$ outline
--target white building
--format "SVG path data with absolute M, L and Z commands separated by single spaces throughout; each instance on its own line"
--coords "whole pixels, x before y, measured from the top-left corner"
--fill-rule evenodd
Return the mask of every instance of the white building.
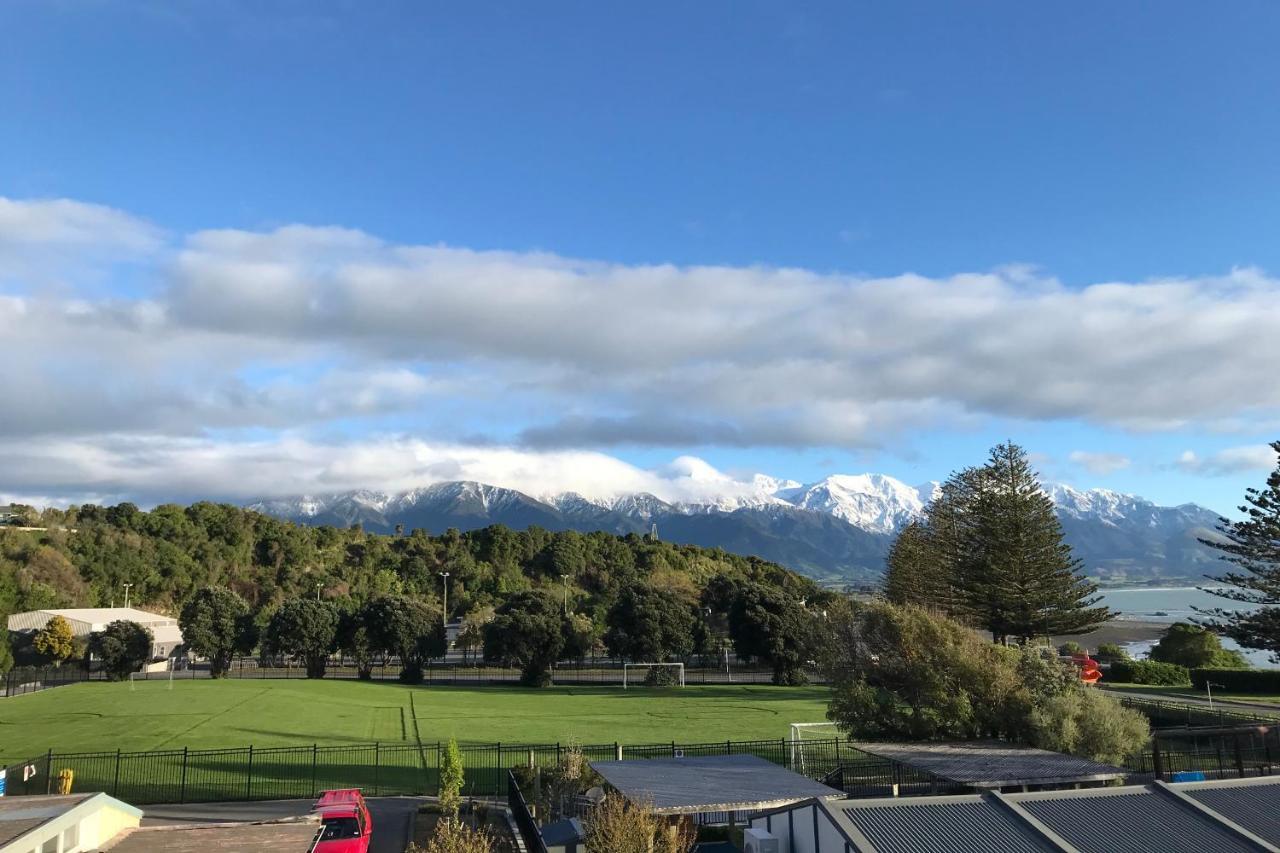
M 131 608 L 72 608 L 37 610 L 13 614 L 8 617 L 8 631 L 18 633 L 30 633 L 40 630 L 55 616 L 60 616 L 68 622 L 74 636 L 88 639 L 89 634 L 103 630 L 112 621 L 131 621 L 149 629 L 153 636 L 152 658 L 169 658 L 183 641 L 181 631 L 175 618 Z
M 141 811 L 104 793 L 86 793 L 71 795 L 0 797 L 0 853 L 80 853 L 84 851 L 97 851 L 122 832 L 140 826 Z

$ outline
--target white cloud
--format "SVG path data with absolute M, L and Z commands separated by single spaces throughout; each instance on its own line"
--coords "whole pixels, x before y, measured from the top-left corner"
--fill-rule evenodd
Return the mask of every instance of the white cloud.
M 1277 465 L 1277 452 L 1266 444 L 1226 448 L 1203 457 L 1190 450 L 1184 451 L 1176 461 L 1176 466 L 1185 472 L 1215 476 L 1220 476 L 1257 471 L 1272 471 Z
M 1131 460 L 1126 456 L 1120 454 L 1077 450 L 1070 453 L 1068 457 L 1070 461 L 1084 468 L 1091 473 L 1099 475 L 1106 475 L 1131 466 Z
M 307 434 L 402 432 L 428 423 L 434 441 L 482 434 L 523 445 L 521 466 L 586 446 L 870 447 L 903 443 L 904 432 L 997 419 L 1032 421 L 1072 420 L 1112 429 L 1192 429 L 1280 421 L 1280 387 L 1269 374 L 1280 358 L 1280 281 L 1250 268 L 1215 277 L 1096 284 L 1073 289 L 1024 266 L 936 279 L 912 274 L 871 278 L 784 268 L 613 264 L 557 256 L 390 243 L 351 229 L 292 225 L 268 231 L 210 230 L 166 240 L 154 226 L 123 211 L 64 201 L 0 201 L 0 267 L 18 286 L 0 294 L 0 335 L 6 354 L 0 396 L 23 403 L 0 409 L 0 441 L 72 441 L 80 460 L 92 460 L 91 447 L 206 441 L 209 435 L 252 435 L 261 445 L 228 440 L 192 446 L 192 454 L 285 453 Z M 1072 461 L 1096 472 L 1118 469 L 1119 457 L 1078 450 Z M 120 258 L 131 260 L 127 289 L 102 287 Z M 335 458 L 312 475 L 334 476 L 343 466 Z M 105 479 L 123 490 L 129 477 L 123 468 Z M 1201 471 L 1238 463 L 1193 460 Z M 1237 358 L 1241 340 L 1250 342 L 1250 359 Z M 46 492 L 35 479 L 23 487 L 34 495 Z

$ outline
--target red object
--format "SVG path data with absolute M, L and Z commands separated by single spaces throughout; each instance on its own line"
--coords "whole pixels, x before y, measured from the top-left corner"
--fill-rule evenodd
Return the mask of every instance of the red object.
M 362 794 L 359 788 L 323 791 L 313 808 L 313 813 L 320 816 L 323 828 L 321 839 L 315 848 L 315 853 L 367 853 L 372 831 L 372 821 Z
M 1080 677 L 1083 682 L 1087 684 L 1093 684 L 1101 680 L 1102 675 L 1097 662 L 1086 654 L 1072 654 L 1072 661 L 1080 669 Z

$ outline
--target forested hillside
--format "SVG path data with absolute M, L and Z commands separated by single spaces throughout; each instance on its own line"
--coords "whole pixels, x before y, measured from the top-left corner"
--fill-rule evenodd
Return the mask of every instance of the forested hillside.
M 358 603 L 382 594 L 401 593 L 440 605 L 442 582 L 439 572 L 449 572 L 449 612 L 461 615 L 479 606 L 499 603 L 515 592 L 543 587 L 563 596 L 567 574 L 571 609 L 600 621 L 621 590 L 643 581 L 695 603 L 708 580 L 722 574 L 789 590 L 797 600 L 819 594 L 813 582 L 771 563 L 711 549 L 653 541 L 635 534 L 551 532 L 534 526 L 521 532 L 498 525 L 463 533 L 453 530 L 433 537 L 417 529 L 401 536 L 370 534 L 358 528 L 306 527 L 226 504 L 199 503 L 186 507 L 164 504 L 147 513 L 132 505 L 49 510 L 27 520 L 48 528 L 42 532 L 0 528 L 0 611 L 7 613 L 38 608 L 123 604 L 124 584 L 132 584 L 131 604 L 173 613 L 193 591 L 205 586 L 227 587 L 244 597 L 255 610 L 267 610 L 284 599 L 316 595 Z

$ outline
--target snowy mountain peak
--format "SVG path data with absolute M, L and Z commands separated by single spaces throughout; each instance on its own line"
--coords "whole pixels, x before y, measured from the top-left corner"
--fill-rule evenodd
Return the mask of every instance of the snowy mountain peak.
M 831 514 L 865 530 L 890 534 L 923 512 L 925 502 L 919 490 L 887 475 L 875 474 L 834 475 L 804 488 L 789 501 L 799 508 Z

